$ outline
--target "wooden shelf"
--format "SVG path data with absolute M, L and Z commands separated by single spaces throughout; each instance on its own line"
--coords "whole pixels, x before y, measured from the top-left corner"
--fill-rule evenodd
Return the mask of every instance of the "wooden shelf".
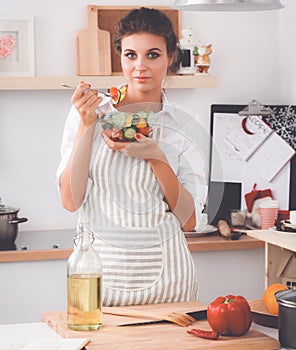
M 293 252 L 296 252 L 296 236 L 292 233 L 280 232 L 272 230 L 251 230 L 247 231 L 247 235 L 256 239 L 259 239 L 263 242 L 265 242 L 265 287 L 266 287 L 274 283 L 288 284 L 290 288 L 290 283 L 296 281 L 295 266 L 295 258 L 293 258 Z
M 292 233 L 279 232 L 272 230 L 248 230 L 250 231 L 246 231 L 247 235 L 254 238 L 279 247 L 284 248 L 288 250 L 296 252 L 296 235 Z
M 46 77 L 42 76 L 32 77 L 0 77 L 0 90 L 61 90 L 66 88 L 61 86 L 63 83 L 75 86 L 82 80 L 87 82 L 97 87 L 104 89 L 110 88 L 112 86 L 117 86 L 124 83 L 126 79 L 121 75 L 113 75 L 109 76 L 82 76 L 60 77 Z M 199 75 L 195 76 L 191 75 L 168 75 L 166 79 L 164 87 L 169 89 L 184 88 L 218 88 L 218 77 L 209 75 Z

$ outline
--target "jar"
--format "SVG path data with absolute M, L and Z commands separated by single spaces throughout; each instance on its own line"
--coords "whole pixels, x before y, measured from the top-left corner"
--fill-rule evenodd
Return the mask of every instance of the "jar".
M 67 265 L 67 324 L 70 329 L 86 331 L 97 330 L 101 327 L 102 323 L 102 266 L 100 257 L 93 247 L 94 235 L 89 229 L 89 225 L 80 223 L 74 240 L 75 246 L 73 253 L 69 257 Z

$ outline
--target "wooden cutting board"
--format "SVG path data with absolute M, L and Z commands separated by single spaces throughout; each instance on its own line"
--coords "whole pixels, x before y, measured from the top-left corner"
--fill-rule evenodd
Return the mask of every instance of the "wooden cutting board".
M 217 340 L 209 340 L 195 337 L 187 333 L 186 328 L 170 323 L 150 324 L 148 325 L 120 327 L 117 325 L 132 319 L 126 317 L 110 315 L 103 315 L 103 326 L 99 331 L 89 332 L 84 332 L 69 330 L 66 323 L 66 311 L 60 312 L 42 313 L 42 321 L 46 323 L 60 335 L 66 338 L 79 337 L 92 339 L 87 346 L 87 350 L 95 350 L 99 349 L 110 350 L 137 350 L 141 349 L 150 350 L 189 350 L 206 349 L 259 350 L 266 350 L 279 349 L 279 345 L 278 341 L 251 328 L 248 333 L 240 337 L 230 337 L 222 336 Z M 206 306 L 197 302 L 186 302 L 182 303 L 160 304 L 149 305 L 133 306 L 125 307 L 128 308 L 143 310 L 154 310 L 161 313 L 174 311 L 191 312 L 205 309 Z M 210 330 L 210 326 L 206 320 L 201 320 L 194 323 L 190 328 L 197 328 L 206 330 Z
M 111 75 L 112 71 L 111 62 L 111 40 L 110 33 L 107 31 L 99 28 L 98 17 L 96 6 L 89 5 L 87 8 L 87 29 L 78 31 L 76 37 L 76 53 L 77 71 L 77 75 Z
M 262 299 L 257 299 L 253 300 L 250 300 L 249 303 L 251 309 L 253 322 L 266 327 L 274 328 L 278 328 L 278 316 L 270 313 L 269 312 Z

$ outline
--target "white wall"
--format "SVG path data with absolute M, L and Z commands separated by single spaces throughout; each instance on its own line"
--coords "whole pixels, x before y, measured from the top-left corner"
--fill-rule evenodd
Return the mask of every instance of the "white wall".
M 296 11 L 296 2 L 292 0 L 284 0 L 282 4 L 286 5 L 286 9 L 280 14 L 279 19 L 279 34 L 280 40 L 278 48 L 278 63 L 277 63 L 279 72 L 278 77 L 278 96 L 280 100 L 284 104 L 295 104 L 296 98 L 296 51 L 296 47 L 294 40 L 296 33 L 295 15 Z
M 288 66 L 280 70 L 284 59 L 279 55 L 278 46 L 288 47 L 289 40 L 285 37 L 290 34 L 294 25 L 291 17 L 296 6 L 294 1 L 286 0 L 286 8 L 280 11 L 240 13 L 211 13 L 183 12 L 182 27 L 192 27 L 200 42 L 213 43 L 212 65 L 210 73 L 219 76 L 220 82 L 219 88 L 213 89 L 169 90 L 167 95 L 177 103 L 185 105 L 187 109 L 198 116 L 205 127 L 209 129 L 209 110 L 212 103 L 247 103 L 254 98 L 263 103 L 292 103 L 293 95 L 284 93 L 291 90 L 291 83 L 286 77 L 296 73 L 291 67 L 293 63 L 293 57 L 288 58 Z M 59 148 L 64 120 L 70 105 L 71 91 L 0 91 L 0 194 L 4 203 L 21 208 L 20 215 L 29 217 L 29 221 L 18 226 L 21 231 L 75 227 L 76 215 L 68 213 L 61 208 L 55 185 L 55 170 L 59 161 Z M 47 3 L 46 8 L 37 0 L 12 0 L 0 2 L 0 15 L 33 15 L 35 19 L 36 75 L 45 76 L 75 76 L 75 50 L 74 39 L 76 31 L 86 27 L 85 10 L 90 1 L 84 0 L 73 2 L 53 0 Z M 138 5 L 138 1 L 109 1 L 107 5 Z M 145 3 L 152 6 L 169 5 L 171 1 L 157 1 L 149 0 Z M 279 45 L 279 35 L 286 40 L 283 44 Z M 104 1 L 92 1 L 97 5 L 105 5 Z

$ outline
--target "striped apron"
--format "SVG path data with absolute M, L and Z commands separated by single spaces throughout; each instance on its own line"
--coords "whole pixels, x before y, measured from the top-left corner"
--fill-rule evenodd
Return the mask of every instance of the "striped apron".
M 93 186 L 87 199 L 81 208 L 79 213 L 80 219 L 88 223 L 96 238 L 94 245 L 102 260 L 103 272 L 103 305 L 109 306 L 172 302 L 197 300 L 198 288 L 196 270 L 183 233 L 176 217 L 170 212 L 167 204 L 164 200 L 163 192 L 147 161 L 125 156 L 122 152 L 110 150 L 104 142 L 94 142 L 94 146 L 98 146 L 90 167 L 90 176 L 93 181 Z

